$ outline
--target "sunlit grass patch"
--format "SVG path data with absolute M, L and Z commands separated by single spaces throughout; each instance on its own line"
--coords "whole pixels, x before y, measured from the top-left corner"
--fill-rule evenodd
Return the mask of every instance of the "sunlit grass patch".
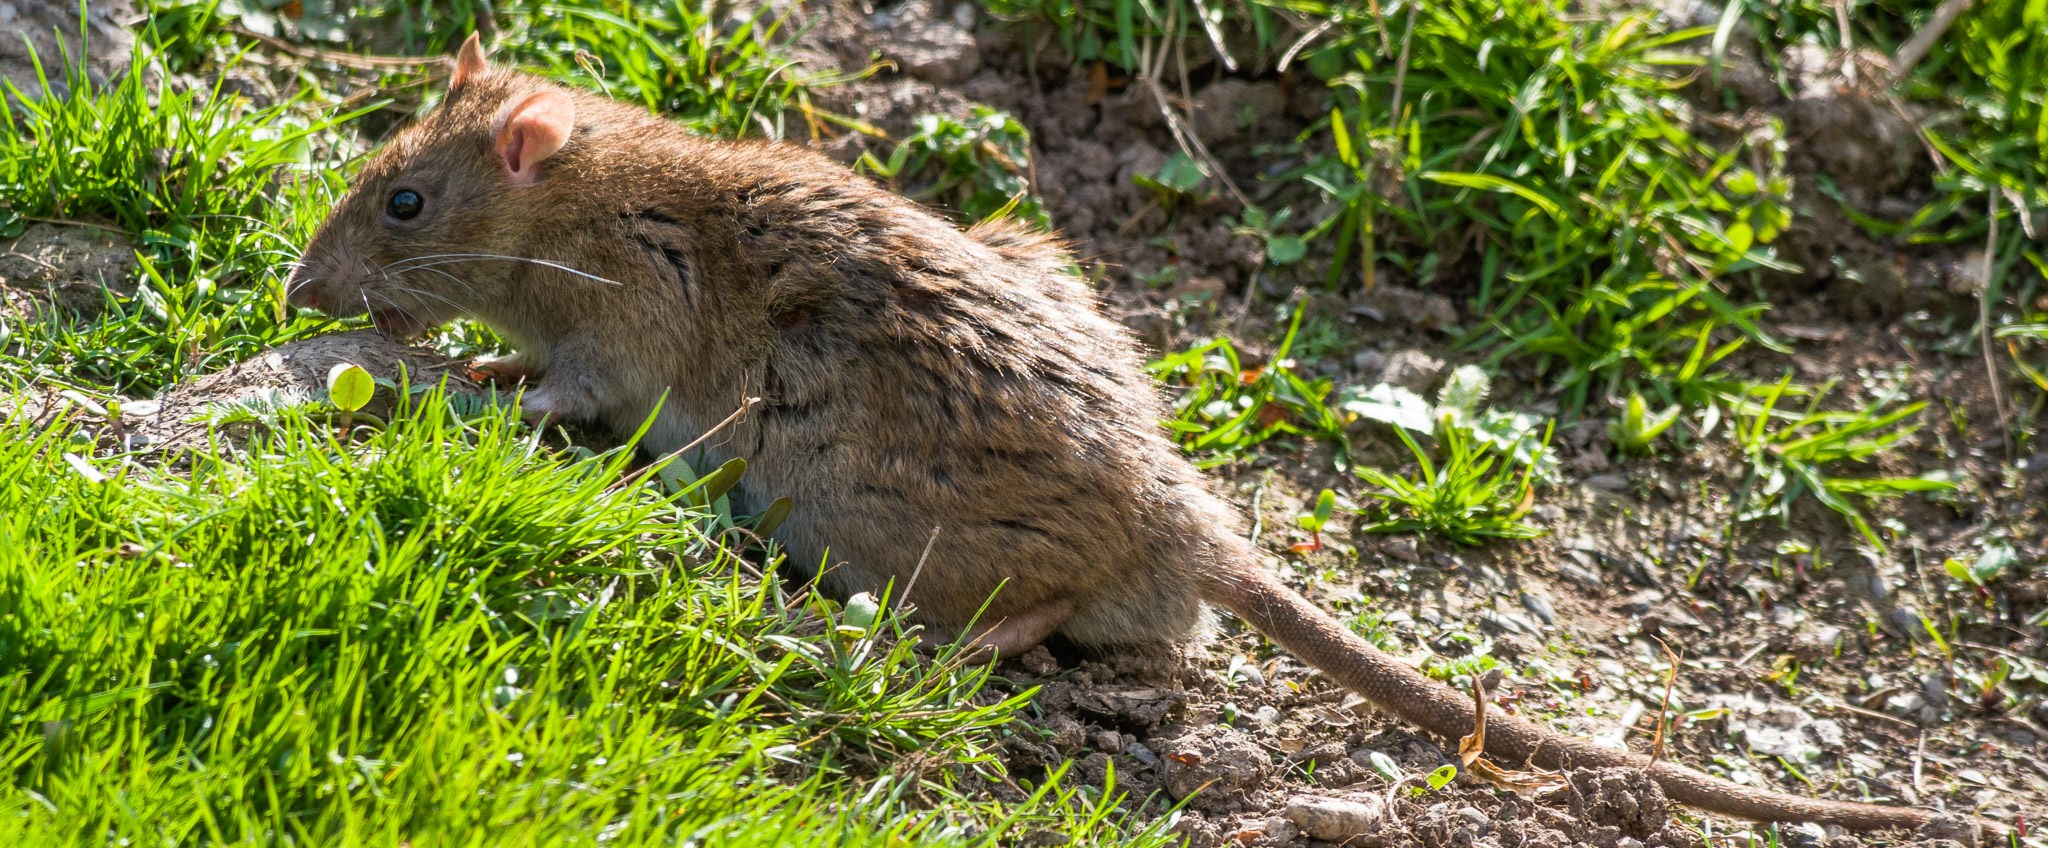
M 211 88 L 187 89 L 172 85 L 138 55 L 119 80 L 103 88 L 72 72 L 66 97 L 37 100 L 20 97 L 0 110 L 0 236 L 16 236 L 33 220 L 92 225 L 124 234 L 137 253 L 139 289 L 132 297 L 109 293 L 99 316 L 50 315 L 12 327 L 0 360 L 16 363 L 15 376 L 100 383 L 120 391 L 144 394 L 223 359 L 230 361 L 295 335 L 302 327 L 283 306 L 277 280 L 339 185 L 340 175 L 315 141 L 350 115 L 325 116 L 301 100 L 259 108 L 224 87 L 225 76 L 214 77 Z
M 11 603 L 0 614 L 0 821 L 26 845 L 117 839 L 211 843 L 446 844 L 489 830 L 493 844 L 663 843 L 696 837 L 726 844 L 987 844 L 1023 827 L 1056 826 L 1083 838 L 1118 839 L 1122 815 L 1110 801 L 1060 790 L 1052 774 L 1029 801 L 998 807 L 959 794 L 995 769 L 991 746 L 1025 697 L 977 697 L 987 669 L 921 660 L 888 621 L 857 627 L 828 603 L 805 602 L 704 536 L 705 514 L 647 485 L 622 485 L 628 453 L 566 462 L 494 411 L 467 418 L 432 393 L 357 443 L 336 443 L 323 423 L 291 412 L 241 459 L 193 455 L 189 471 L 174 474 L 95 452 L 64 423 L 38 430 L 26 416 L 0 425 L 0 583 Z

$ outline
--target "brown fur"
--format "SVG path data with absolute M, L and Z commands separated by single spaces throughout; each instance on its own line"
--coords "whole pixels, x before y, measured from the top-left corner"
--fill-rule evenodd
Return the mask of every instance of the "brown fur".
M 961 633 L 981 613 L 979 636 L 1007 653 L 1056 633 L 1084 647 L 1161 646 L 1188 638 L 1208 602 L 1229 609 L 1335 679 L 1430 731 L 1454 739 L 1472 727 L 1470 699 L 1374 649 L 1264 572 L 1238 521 L 1155 424 L 1167 411 L 1130 335 L 1106 317 L 1055 243 L 1007 224 L 984 224 L 965 232 L 820 156 L 787 145 L 700 139 L 638 109 L 574 91 L 575 132 L 529 187 L 510 184 L 493 140 L 501 111 L 531 92 L 560 89 L 533 77 L 487 68 L 472 43 L 445 104 L 378 155 L 310 245 L 290 287 L 294 302 L 348 315 L 370 310 L 381 325 L 407 333 L 463 314 L 484 320 L 520 350 L 503 369 L 536 376 L 525 408 L 631 431 L 662 405 L 645 445 L 664 453 L 702 433 L 756 395 L 763 403 L 705 447 L 709 460 L 747 459 L 743 512 L 786 494 L 797 507 L 777 534 L 795 564 L 840 595 L 903 585 L 939 527 L 911 597 L 915 620 L 947 634 Z M 1677 801 L 1753 819 L 1810 820 L 1861 828 L 1921 825 L 1927 811 L 1805 799 L 1736 785 L 1676 766 L 1599 748 L 1497 713 L 1488 722 L 1489 752 L 1511 764 L 1628 764 L 1650 769 Z M 496 254 L 549 260 L 604 280 L 515 261 L 456 259 L 430 269 L 394 273 L 394 262 L 442 254 Z M 427 210 L 403 227 L 382 219 L 386 199 L 400 186 L 422 193 Z

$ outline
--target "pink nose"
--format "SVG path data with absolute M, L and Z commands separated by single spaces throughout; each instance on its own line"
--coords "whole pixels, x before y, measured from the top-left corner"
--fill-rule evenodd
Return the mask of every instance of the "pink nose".
M 288 302 L 295 307 L 323 310 L 318 283 L 307 275 L 303 266 L 295 271 L 286 281 L 285 286 Z

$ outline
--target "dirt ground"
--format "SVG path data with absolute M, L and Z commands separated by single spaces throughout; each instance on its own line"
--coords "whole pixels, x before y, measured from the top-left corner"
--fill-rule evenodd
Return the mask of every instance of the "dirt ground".
M 1964 699 L 1918 620 L 1951 621 L 1961 603 L 1977 604 L 1951 662 L 1973 669 L 2002 654 L 2048 664 L 2043 628 L 2025 624 L 2048 604 L 2040 567 L 1968 598 L 1946 591 L 1941 562 L 2002 540 L 2027 564 L 2048 558 L 2048 454 L 2009 456 L 1990 377 L 1974 349 L 1949 343 L 1975 319 L 1971 254 L 1951 248 L 1907 249 L 1872 241 L 1820 203 L 1784 244 L 1787 257 L 1810 271 L 1763 282 L 1767 329 L 1797 346 L 1788 362 L 1799 379 L 1898 374 L 1905 397 L 1932 400 L 1920 431 L 1884 461 L 1886 473 L 1949 469 L 1961 485 L 1953 495 L 1871 503 L 1868 514 L 1888 532 L 1889 553 L 1877 556 L 1835 515 L 1808 502 L 1785 522 L 1737 521 L 1743 458 L 1708 449 L 1620 462 L 1597 421 L 1558 433 L 1566 482 L 1540 490 L 1535 515 L 1546 537 L 1470 548 L 1334 528 L 1307 558 L 1279 554 L 1304 536 L 1292 521 L 1325 486 L 1362 500 L 1364 486 L 1332 470 L 1326 451 L 1278 452 L 1222 470 L 1218 482 L 1257 516 L 1262 546 L 1310 597 L 1336 609 L 1373 611 L 1403 656 L 1490 654 L 1511 670 L 1496 687 L 1495 709 L 1556 719 L 1577 734 L 1645 749 L 1665 688 L 1662 643 L 1686 657 L 1671 698 L 1686 710 L 1722 711 L 1674 731 L 1666 756 L 1737 780 L 1804 794 L 1975 811 L 2004 822 L 2048 817 L 2048 681 L 2009 681 L 2021 708 Z M 1179 657 L 1084 657 L 1049 646 L 1000 666 L 1009 687 L 1042 686 L 1030 724 L 1004 752 L 1015 775 L 1033 778 L 1073 758 L 1076 780 L 1115 783 L 1198 845 L 1698 846 L 1703 829 L 1719 844 L 1746 826 L 1672 809 L 1641 775 L 1615 770 L 1571 773 L 1568 786 L 1534 799 L 1471 778 L 1419 793 L 1417 780 L 1456 755 L 1341 690 L 1227 622 Z M 797 49 L 809 68 L 863 69 L 878 55 L 897 68 L 816 94 L 819 105 L 902 135 L 918 115 L 984 103 L 1012 112 L 1032 131 L 1032 184 L 1119 316 L 1150 343 L 1168 350 L 1225 330 L 1249 340 L 1277 337 L 1272 315 L 1303 280 L 1264 268 L 1261 241 L 1222 224 L 1227 195 L 1168 210 L 1130 176 L 1154 171 L 1177 147 L 1152 91 L 1131 81 L 1093 79 L 1023 27 L 973 34 L 971 16 L 914 2 L 877 13 L 834 1 L 790 10 L 807 25 Z M 1725 77 L 1738 111 L 1701 114 L 1702 125 L 1770 113 L 1788 121 L 1795 169 L 1857 187 L 1865 209 L 1917 204 L 1927 162 L 1889 105 L 1810 58 L 1796 98 L 1737 72 Z M 1465 319 L 1455 283 L 1401 279 L 1391 271 L 1371 293 L 1317 296 L 1353 332 L 1357 350 L 1316 366 L 1343 384 L 1371 385 L 1393 375 L 1424 385 L 1459 360 L 1446 330 Z M 1188 94 L 1166 96 L 1245 189 L 1264 202 L 1262 175 L 1292 164 L 1253 154 L 1261 144 L 1289 140 L 1321 112 L 1303 79 L 1223 75 L 1191 49 Z M 79 238 L 71 228 L 37 228 L 0 252 L 47 270 L 4 280 L 16 314 L 67 295 L 81 277 L 51 258 Z M 1776 835 L 1782 845 L 1954 844 L 1956 830 L 1867 838 L 1809 826 Z M 1535 375 L 1508 369 L 1496 383 L 1497 404 L 1555 414 Z M 248 390 L 223 376 L 172 390 L 165 411 Z M 246 369 L 272 388 L 321 370 L 274 355 Z M 873 140 L 848 132 L 816 143 L 847 161 Z M 1388 435 L 1358 432 L 1366 456 L 1398 457 Z M 1749 364 L 1759 377 L 1778 377 L 1786 358 L 1758 353 Z M 2008 406 L 2039 390 L 2011 380 L 1999 387 Z M 1395 786 L 1382 775 L 1386 759 L 1411 778 Z M 1164 289 L 1144 281 L 1163 266 L 1175 271 Z
M 1571 684 L 1569 697 L 1532 675 L 1508 674 L 1497 708 L 1561 720 L 1576 733 L 1645 749 L 1664 690 L 1660 641 L 1687 658 L 1671 697 L 1686 709 L 1725 711 L 1675 731 L 1670 756 L 1736 780 L 1802 794 L 1979 811 L 2006 822 L 2048 816 L 2048 709 L 2040 682 L 2010 684 L 2029 695 L 2017 711 L 1960 699 L 1918 618 L 1947 620 L 1941 561 L 2008 539 L 2025 563 L 2048 556 L 2048 453 L 2024 459 L 2013 475 L 1983 360 L 1945 343 L 1975 317 L 1973 255 L 1947 247 L 1911 252 L 1870 240 L 1829 204 L 1809 203 L 1781 252 L 1808 271 L 1763 282 L 1767 330 L 1796 345 L 1789 364 L 1799 380 L 1898 373 L 1905 397 L 1934 400 L 1912 440 L 1884 460 L 1883 473 L 1956 472 L 1957 494 L 1871 504 L 1872 523 L 1892 527 L 1887 556 L 1873 555 L 1839 517 L 1809 502 L 1784 523 L 1736 520 L 1743 462 L 1710 450 L 1620 463 L 1597 421 L 1559 434 L 1567 482 L 1538 494 L 1543 539 L 1473 548 L 1326 531 L 1324 553 L 1275 559 L 1312 597 L 1336 607 L 1376 609 L 1404 653 L 1458 656 L 1480 647 L 1512 669 L 1533 663 Z M 1721 839 L 1748 826 L 1669 809 L 1653 785 L 1626 772 L 1572 773 L 1571 787 L 1535 801 L 1473 779 L 1414 795 L 1416 780 L 1455 756 L 1335 687 L 1293 658 L 1262 651 L 1257 637 L 1228 624 L 1184 658 L 1083 657 L 1044 649 L 1001 668 L 1015 687 L 1038 685 L 1040 739 L 1017 738 L 1010 763 L 1025 776 L 1077 757 L 1081 777 L 1144 796 L 1197 845 L 1700 845 L 1702 831 Z M 829 3 L 805 6 L 811 63 L 856 70 L 878 55 L 904 69 L 823 92 L 823 104 L 901 134 L 917 115 L 982 102 L 1012 112 L 1032 131 L 1033 183 L 1076 253 L 1103 281 L 1114 311 L 1152 345 L 1179 348 L 1219 330 L 1275 339 L 1274 308 L 1305 281 L 1262 270 L 1262 244 L 1220 222 L 1233 209 L 1223 194 L 1193 208 L 1163 209 L 1130 176 L 1155 169 L 1177 147 L 1153 95 L 1143 86 L 1074 71 L 1053 42 L 1013 28 L 967 41 L 955 15 L 914 2 L 880 14 Z M 1786 98 L 1750 56 L 1723 80 L 1734 96 L 1696 91 L 1703 135 L 1769 114 L 1785 120 L 1798 175 L 1827 174 L 1865 209 L 1917 208 L 1929 165 L 1903 112 L 1843 74 L 1844 57 L 1788 56 L 1798 88 Z M 1424 363 L 1423 383 L 1458 362 L 1444 329 L 1462 323 L 1454 283 L 1400 279 L 1390 270 L 1374 292 L 1322 297 L 1316 306 L 1344 316 L 1361 343 L 1349 360 L 1322 364 L 1342 384 L 1388 380 L 1390 363 Z M 1261 196 L 1261 176 L 1297 164 L 1254 155 L 1263 143 L 1288 141 L 1321 113 L 1317 99 L 1289 77 L 1243 79 L 1195 67 L 1188 97 L 1167 96 L 1248 193 Z M 1292 522 L 1323 487 L 1360 491 L 1312 450 L 1228 467 L 1221 482 L 1259 515 L 1264 549 L 1278 552 L 1306 536 Z M 2048 658 L 2042 629 L 2024 624 L 2048 602 L 2048 579 L 2003 580 L 1981 598 L 1994 624 L 1970 628 L 1953 661 L 1980 665 L 2000 654 Z M 1777 834 L 1786 845 L 1949 844 L 1956 830 L 1868 838 L 1810 826 Z M 1509 370 L 1495 387 L 1510 406 L 1554 413 L 1537 378 Z M 850 161 L 869 139 L 849 133 L 819 145 Z M 1781 354 L 1755 356 L 1755 376 L 1776 378 L 1788 364 Z M 1392 787 L 1371 761 L 1390 756 L 1411 780 Z M 1156 290 L 1144 276 L 1170 265 L 1175 282 Z M 2034 390 L 2014 379 L 2001 387 L 2008 404 Z

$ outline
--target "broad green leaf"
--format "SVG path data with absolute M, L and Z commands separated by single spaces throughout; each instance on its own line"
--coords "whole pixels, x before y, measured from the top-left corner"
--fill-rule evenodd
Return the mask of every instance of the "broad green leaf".
M 339 363 L 331 368 L 327 380 L 327 389 L 330 402 L 343 411 L 352 412 L 362 409 L 373 396 L 375 385 L 373 378 L 364 368 L 351 363 Z

